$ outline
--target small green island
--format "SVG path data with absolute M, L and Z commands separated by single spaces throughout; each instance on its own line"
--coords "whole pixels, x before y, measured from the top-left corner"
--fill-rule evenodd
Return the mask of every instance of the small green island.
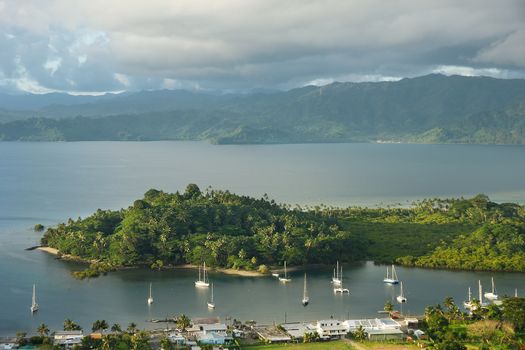
M 85 218 L 71 219 L 54 227 L 48 227 L 41 240 L 42 247 L 52 248 L 59 256 L 89 263 L 85 270 L 73 272 L 76 278 L 94 277 L 121 268 L 143 266 L 160 269 L 205 262 L 209 267 L 268 273 L 271 267 L 280 266 L 285 260 L 289 265 L 332 264 L 337 260 L 348 263 L 369 260 L 379 263 L 396 263 L 407 266 L 454 269 L 502 271 L 525 271 L 525 206 L 509 203 L 493 203 L 484 194 L 468 199 L 427 199 L 413 203 L 410 207 L 390 206 L 383 208 L 312 206 L 295 206 L 277 203 L 265 196 L 259 199 L 209 188 L 202 192 L 196 184 L 190 184 L 183 193 L 169 193 L 152 189 L 126 209 L 117 210 L 99 210 Z

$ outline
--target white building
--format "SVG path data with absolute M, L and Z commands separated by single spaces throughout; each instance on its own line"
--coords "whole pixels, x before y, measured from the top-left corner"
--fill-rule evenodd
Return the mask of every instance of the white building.
M 347 326 L 343 322 L 333 319 L 328 320 L 323 320 L 317 321 L 316 326 L 316 330 L 320 337 L 325 339 L 332 338 L 343 338 L 348 332 Z
M 54 344 L 57 345 L 61 345 L 67 347 L 67 348 L 77 344 L 81 344 L 82 340 L 84 336 L 82 331 L 80 330 L 78 331 L 56 331 L 54 334 Z

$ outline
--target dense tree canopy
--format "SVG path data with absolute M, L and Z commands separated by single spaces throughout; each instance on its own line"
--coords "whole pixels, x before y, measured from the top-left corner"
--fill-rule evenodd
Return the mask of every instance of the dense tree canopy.
M 267 266 L 279 265 L 286 261 L 290 264 L 349 262 L 368 259 L 390 263 L 396 260 L 402 264 L 426 267 L 525 271 L 525 208 L 515 204 L 496 204 L 482 194 L 470 199 L 430 199 L 417 202 L 410 207 L 365 208 L 353 207 L 343 209 L 324 206 L 304 207 L 279 204 L 265 197 L 257 199 L 212 189 L 201 191 L 197 185 L 190 184 L 184 193 L 167 193 L 153 189 L 148 191 L 130 207 L 116 211 L 99 209 L 89 217 L 73 220 L 48 228 L 42 239 L 42 244 L 57 248 L 61 253 L 80 257 L 93 262 L 91 268 L 78 277 L 94 276 L 116 267 L 142 265 L 157 269 L 184 263 L 199 264 L 205 261 L 210 266 L 267 271 Z

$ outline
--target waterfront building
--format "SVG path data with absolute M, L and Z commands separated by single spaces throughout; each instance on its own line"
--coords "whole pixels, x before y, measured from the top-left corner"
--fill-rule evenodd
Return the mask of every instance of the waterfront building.
M 348 333 L 348 329 L 346 325 L 342 322 L 338 320 L 332 319 L 327 320 L 323 320 L 317 321 L 316 326 L 316 330 L 319 335 L 322 339 L 335 339 L 342 338 Z

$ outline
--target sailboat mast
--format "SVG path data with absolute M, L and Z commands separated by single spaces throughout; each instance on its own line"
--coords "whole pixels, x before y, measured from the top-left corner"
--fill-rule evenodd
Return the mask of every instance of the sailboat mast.
M 33 307 L 36 303 L 36 288 L 34 283 L 33 286 L 33 290 L 32 303 Z
M 307 296 L 307 287 L 306 276 L 306 272 L 304 275 L 304 285 L 303 294 L 303 298 L 304 300 Z
M 492 276 L 491 280 L 492 288 L 492 294 L 495 294 L 495 290 L 494 279 Z
M 152 299 L 152 283 L 150 283 L 149 294 L 149 298 Z
M 479 297 L 480 305 L 482 302 L 482 287 L 481 282 L 482 281 L 478 280 Z
M 203 266 L 203 281 L 205 282 L 207 281 L 206 274 L 206 265 L 204 261 Z
M 284 272 L 285 280 L 287 278 L 287 274 L 286 261 L 284 261 Z
M 211 287 L 211 303 L 214 303 L 214 286 L 212 282 Z
M 336 265 L 336 278 L 339 279 L 340 279 L 339 272 L 339 264 L 337 260 Z

